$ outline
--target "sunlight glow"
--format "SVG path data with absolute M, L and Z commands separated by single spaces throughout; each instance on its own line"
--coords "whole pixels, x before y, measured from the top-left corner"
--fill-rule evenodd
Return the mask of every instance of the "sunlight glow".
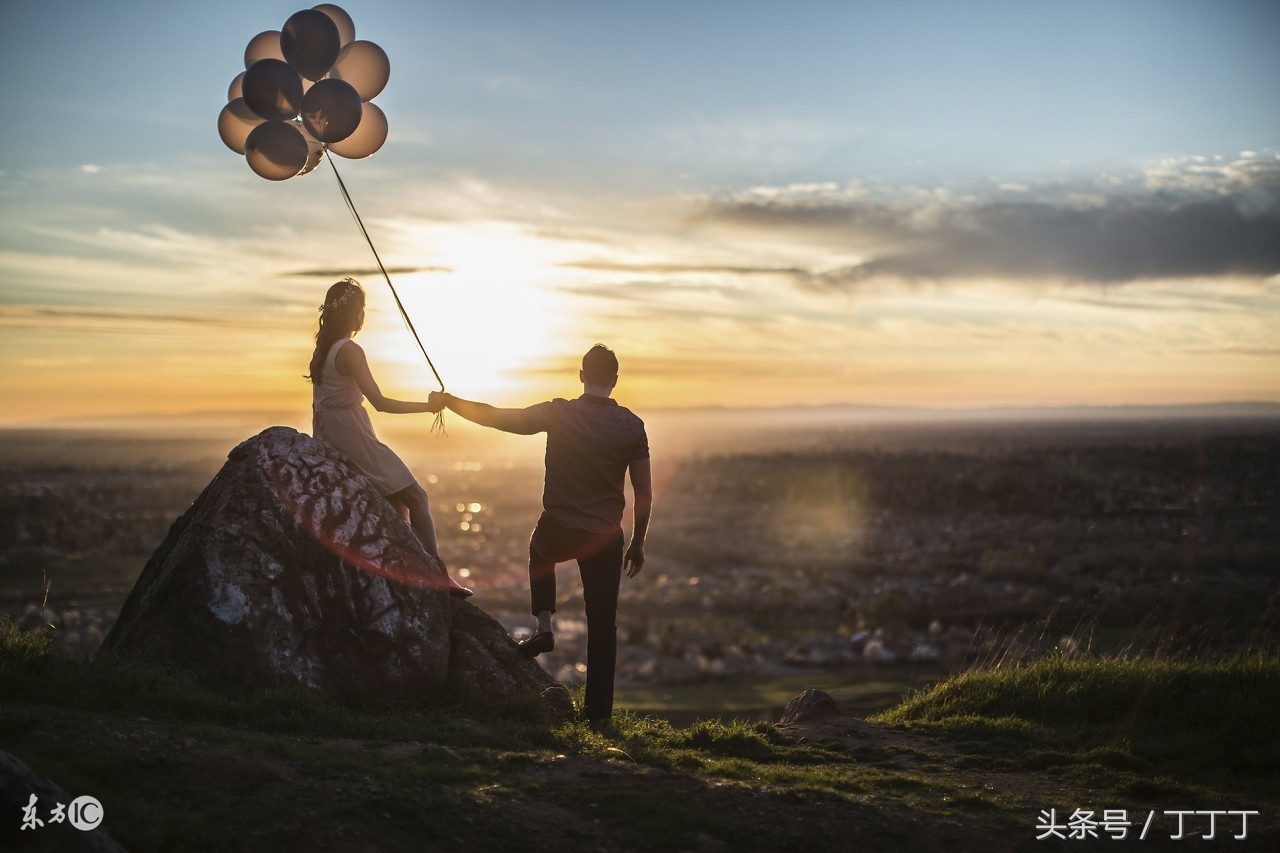
M 395 280 L 405 307 L 448 389 L 463 396 L 525 399 L 531 394 L 519 373 L 552 357 L 564 329 L 571 323 L 570 304 L 555 291 L 557 267 L 565 255 L 565 247 L 524 233 L 519 227 L 504 223 L 417 225 L 403 228 L 399 242 L 440 269 L 397 276 Z M 370 315 L 363 343 L 387 374 L 413 388 L 435 386 L 412 339 L 402 325 L 389 294 L 375 282 L 365 282 L 370 290 Z

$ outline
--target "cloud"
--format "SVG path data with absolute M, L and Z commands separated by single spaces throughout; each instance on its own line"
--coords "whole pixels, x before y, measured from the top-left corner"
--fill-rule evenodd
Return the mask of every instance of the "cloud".
M 952 198 L 944 194 L 892 199 L 876 197 L 843 202 L 813 201 L 785 194 L 763 200 L 758 191 L 735 198 L 707 200 L 694 225 L 804 236 L 868 258 L 860 263 L 795 278 L 803 286 L 820 290 L 849 289 L 880 280 L 941 281 L 952 279 L 995 279 L 1116 284 L 1147 280 L 1226 276 L 1267 277 L 1280 271 L 1280 163 L 1250 159 L 1227 163 L 1169 160 L 1142 174 L 1120 178 L 1106 176 L 1092 189 L 1059 185 L 1030 187 L 1015 198 Z
M 1280 358 L 1280 347 L 1270 347 L 1260 346 L 1256 347 L 1244 346 L 1224 346 L 1222 347 L 1204 347 L 1183 349 L 1183 353 L 1194 355 L 1230 355 L 1265 358 Z
M 519 75 L 506 74 L 493 76 L 479 80 L 479 87 L 489 95 L 533 101 L 546 100 L 549 96 L 549 91 L 541 84 Z
M 612 272 L 661 275 L 686 275 L 719 274 L 737 276 L 768 275 L 805 275 L 808 271 L 795 267 L 782 267 L 719 265 L 704 265 L 669 263 L 631 263 L 596 260 L 583 261 L 561 264 L 562 267 L 600 272 Z
M 201 312 L 165 312 L 141 310 L 10 304 L 0 306 L 0 329 L 15 331 L 52 331 L 67 332 L 136 334 L 141 331 L 167 331 L 175 328 L 218 327 L 241 329 L 249 326 L 273 328 L 270 318 Z
M 772 377 L 800 378 L 830 368 L 821 354 L 804 354 L 788 359 L 771 358 L 769 354 L 736 353 L 714 354 L 703 352 L 663 355 L 624 352 L 620 357 L 620 372 L 624 383 L 638 377 L 661 378 L 665 381 L 704 385 L 734 380 L 753 382 Z M 514 376 L 561 378 L 575 373 L 580 365 L 580 356 L 570 355 L 520 367 L 512 371 Z
M 358 278 L 371 277 L 381 275 L 381 270 L 374 268 L 316 268 L 291 271 L 283 274 L 290 277 L 336 279 L 350 276 Z M 453 269 L 446 266 L 394 266 L 385 268 L 388 275 L 405 275 L 428 272 L 452 273 Z
M 93 359 L 87 356 L 80 357 L 54 358 L 23 357 L 18 360 L 19 366 L 37 368 L 63 368 L 71 366 L 92 363 Z
M 755 323 L 765 323 L 775 315 L 761 312 L 758 302 L 748 293 L 730 286 L 690 284 L 661 281 L 634 281 L 628 283 L 604 286 L 567 286 L 558 289 L 574 297 L 596 300 L 600 303 L 593 311 L 596 320 L 616 324 L 653 323 L 669 330 L 674 322 L 689 321 L 702 324 L 715 320 Z
M 744 166 L 757 174 L 763 172 L 784 172 L 822 162 L 840 148 L 865 136 L 863 129 L 828 120 L 745 115 L 700 119 L 658 129 L 656 150 L 683 168 L 739 169 Z
M 1260 316 L 1275 313 L 1280 307 L 1275 294 L 1268 292 L 1267 287 L 1247 278 L 1218 277 L 1212 280 L 1192 279 L 1166 284 L 1153 283 L 1140 289 L 1108 289 L 1100 292 L 1097 287 L 1082 285 L 1058 289 L 1056 297 L 1080 305 L 1125 311 L 1160 312 L 1193 312 L 1205 314 L 1242 314 Z

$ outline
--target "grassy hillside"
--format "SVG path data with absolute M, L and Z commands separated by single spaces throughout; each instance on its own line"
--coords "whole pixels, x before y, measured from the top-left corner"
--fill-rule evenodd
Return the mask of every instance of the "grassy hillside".
M 1208 775 L 1249 777 L 1280 774 L 1280 658 L 1260 655 L 1215 661 L 1152 660 L 1148 658 L 1044 659 L 1029 665 L 959 674 L 908 698 L 897 707 L 873 718 L 879 722 L 945 734 L 957 738 L 982 737 L 1075 750 L 1105 750 L 1180 775 L 1200 778 Z
M 1161 815 L 1142 847 L 1182 849 L 1163 810 L 1258 810 L 1247 842 L 1229 841 L 1230 849 L 1275 849 L 1280 813 L 1280 658 L 1261 656 L 1216 662 L 1131 660 L 1045 660 L 1011 669 L 965 673 L 927 688 L 873 720 L 827 719 L 793 729 L 768 723 L 701 721 L 679 729 L 660 719 L 623 712 L 606 732 L 548 718 L 535 699 L 493 709 L 338 704 L 293 690 L 261 690 L 237 697 L 212 693 L 175 674 L 109 661 L 87 664 L 52 657 L 41 638 L 0 625 L 0 745 L 74 795 L 92 794 L 104 802 L 107 829 L 130 850 L 458 849 L 925 850 L 1055 849 L 1035 840 L 1039 810 L 1126 809 L 1131 816 Z

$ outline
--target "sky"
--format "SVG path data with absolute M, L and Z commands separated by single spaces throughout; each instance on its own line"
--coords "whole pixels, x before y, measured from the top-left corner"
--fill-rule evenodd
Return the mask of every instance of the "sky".
M 375 100 L 390 121 L 388 143 L 371 158 L 336 163 L 449 391 L 506 406 L 577 394 L 577 359 L 597 340 L 617 350 L 622 368 L 617 397 L 633 408 L 823 405 L 954 407 L 1168 404 L 1280 399 L 1280 3 L 1245 0 L 834 3 L 691 0 L 634 3 L 349 1 L 358 36 L 381 45 L 391 59 L 391 82 Z M 397 314 L 328 166 L 278 184 L 258 177 L 220 141 L 215 125 L 250 38 L 280 25 L 303 5 L 227 0 L 221 3 L 50 0 L 0 5 L 0 115 L 0 306 L 1 424 L 206 412 L 309 411 L 308 361 L 324 289 L 348 273 L 364 281 L 371 302 L 360 341 L 386 394 L 416 400 L 437 386 Z

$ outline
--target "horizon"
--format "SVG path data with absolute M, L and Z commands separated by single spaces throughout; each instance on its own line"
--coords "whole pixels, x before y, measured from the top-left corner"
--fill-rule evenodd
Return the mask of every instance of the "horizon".
M 979 434 L 1000 435 L 1014 444 L 1057 436 L 1052 440 L 1072 443 L 1084 438 L 1128 441 L 1141 436 L 1197 440 L 1211 434 L 1235 434 L 1280 425 L 1280 402 L 1244 401 L 1231 403 L 1152 406 L 927 409 L 923 408 L 844 405 L 747 409 L 735 407 L 690 407 L 640 411 L 663 467 L 678 466 L 688 455 L 830 450 L 856 446 L 906 447 L 921 442 L 943 446 L 970 446 Z M 210 459 L 220 458 L 227 449 L 269 428 L 284 427 L 309 434 L 311 425 L 305 412 L 216 410 L 173 415 L 67 419 L 38 422 L 0 422 L 0 431 L 26 447 L 35 436 L 43 447 L 40 456 L 55 462 L 67 442 L 91 442 L 107 450 L 114 442 L 199 443 Z M 432 432 L 425 421 L 371 412 L 376 431 L 419 473 L 443 465 L 463 465 L 476 462 L 541 466 L 544 442 L 535 437 L 510 435 L 481 428 L 457 417 L 448 417 L 445 436 Z
M 1079 403 L 1043 406 L 1007 405 L 981 406 L 940 406 L 882 405 L 847 402 L 779 405 L 773 406 L 714 405 L 658 406 L 644 409 L 642 414 L 661 417 L 683 415 L 757 413 L 763 415 L 848 414 L 854 422 L 860 414 L 917 416 L 921 420 L 1016 415 L 1051 418 L 1056 415 L 1069 419 L 1081 416 L 1097 415 L 1102 418 L 1130 414 L 1140 417 L 1147 414 L 1166 413 L 1175 417 L 1218 415 L 1223 417 L 1280 416 L 1280 401 L 1259 399 L 1157 404 L 1126 404 L 1102 405 Z M 90 415 L 45 419 L 18 419 L 0 420 L 0 430 L 55 428 L 73 428 L 82 424 L 101 424 L 104 429 L 117 422 L 137 422 L 137 428 L 202 419 L 229 422 L 245 419 L 280 418 L 307 418 L 307 411 L 265 410 L 193 409 L 173 412 L 141 412 L 119 415 Z M 374 418 L 399 422 L 404 420 L 388 414 L 373 412 Z
M 641 9 L 490 1 L 467 5 L 346 2 L 360 38 L 380 43 L 391 60 L 391 81 L 378 99 L 391 129 L 382 151 L 338 165 L 448 390 L 505 406 L 570 394 L 580 354 L 597 339 L 617 350 L 623 369 L 618 395 L 639 411 L 855 406 L 944 412 L 1280 401 L 1280 112 L 1280 7 L 1264 3 L 1092 2 L 1039 6 L 992 0 L 961 9 L 933 0 L 875 9 L 812 1 L 794 5 L 658 2 Z M 178 8 L 136 0 L 66 16 L 46 5 L 6 7 L 3 64 L 17 84 L 0 95 L 11 124 L 0 165 L 0 343 L 7 424 L 182 417 L 184 412 L 309 411 L 310 388 L 303 382 L 324 287 L 346 273 L 362 279 L 370 300 L 361 342 L 384 393 L 419 400 L 436 388 L 339 196 L 328 166 L 275 185 L 257 177 L 219 140 L 215 125 L 248 40 L 302 7 L 276 2 Z

